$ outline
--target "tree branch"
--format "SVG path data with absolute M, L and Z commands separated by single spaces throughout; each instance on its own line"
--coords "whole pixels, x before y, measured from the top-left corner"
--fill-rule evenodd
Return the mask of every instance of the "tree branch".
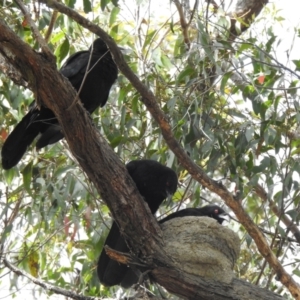
M 180 22 L 183 36 L 184 37 L 184 41 L 188 48 L 189 50 L 190 46 L 190 42 L 189 35 L 188 31 L 189 25 L 186 20 L 185 17 L 182 5 L 181 4 L 179 1 L 180 0 L 173 0 L 174 3 L 176 7 L 180 18 Z
M 14 0 L 22 12 L 26 20 L 30 27 L 33 34 L 33 35 L 38 43 L 41 47 L 43 53 L 48 57 L 49 61 L 53 61 L 55 63 L 56 58 L 55 57 L 52 53 L 46 42 L 41 35 L 37 27 L 31 17 L 30 14 L 26 8 L 24 4 L 21 0 Z
M 70 298 L 77 300 L 96 300 L 96 298 L 95 297 L 83 296 L 68 290 L 52 285 L 32 276 L 26 272 L 18 268 L 12 264 L 5 258 L 3 260 L 3 264 L 9 269 L 17 275 L 20 275 L 27 278 L 32 282 L 37 285 L 48 291 L 53 292 L 57 294 L 63 295 Z
M 11 64 L 9 64 L 7 60 L 0 54 L 0 70 L 16 84 L 20 86 L 27 87 L 27 83 L 23 78 L 19 71 L 14 68 Z
M 261 185 L 257 184 L 255 187 L 255 191 L 257 195 L 261 198 L 263 202 L 268 203 L 270 207 L 273 212 L 278 218 L 278 219 L 282 221 L 293 234 L 297 242 L 300 243 L 300 231 L 299 229 L 286 214 L 283 214 L 275 203 L 275 202 L 270 199 L 268 199 L 266 191 L 265 191 Z
M 248 1 L 238 0 L 235 6 L 233 11 L 228 14 L 230 16 L 231 20 L 231 26 L 229 30 L 230 35 L 229 40 L 234 41 L 236 37 L 240 35 L 243 32 L 247 30 L 255 18 L 255 17 L 259 15 L 259 14 L 263 8 L 269 1 L 267 0 L 252 0 Z M 240 27 L 238 30 L 237 26 L 237 22 L 240 21 Z

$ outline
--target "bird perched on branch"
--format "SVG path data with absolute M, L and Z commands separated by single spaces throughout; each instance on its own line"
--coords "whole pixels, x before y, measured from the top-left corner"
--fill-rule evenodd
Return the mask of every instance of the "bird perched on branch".
M 160 220 L 159 223 L 161 224 L 169 220 L 180 217 L 193 216 L 199 217 L 204 216 L 210 217 L 216 220 L 220 225 L 225 219 L 226 221 L 226 216 L 228 215 L 222 208 L 216 205 L 209 205 L 199 208 L 188 208 L 175 212 Z
M 153 215 L 165 198 L 173 196 L 177 188 L 177 175 L 171 168 L 166 167 L 155 161 L 149 160 L 136 160 L 128 163 L 126 167 L 129 174 L 135 183 L 139 192 L 147 203 Z M 107 255 L 104 249 L 103 249 L 98 260 L 97 271 L 100 282 L 107 286 L 120 285 L 127 287 L 137 282 L 137 275 L 127 266 L 110 259 Z M 128 252 L 129 250 L 125 241 L 120 232 L 117 224 L 114 221 L 104 244 L 107 245 L 113 249 L 122 252 Z
M 86 110 L 91 113 L 100 106 L 104 106 L 107 101 L 110 89 L 117 78 L 118 70 L 106 45 L 99 37 L 93 43 L 89 50 L 85 51 L 80 51 L 70 56 L 60 70 L 61 74 L 68 78 L 70 82 L 77 92 L 79 92 L 79 97 Z M 64 137 L 57 119 L 52 111 L 43 105 L 39 109 L 34 100 L 30 106 L 30 110 L 17 125 L 7 138 L 2 149 L 2 165 L 4 169 L 9 169 L 16 165 L 21 159 L 28 147 L 39 134 L 41 134 L 36 144 L 36 148 L 40 149 L 50 144 L 55 143 Z
M 138 276 L 136 272 L 130 268 L 125 265 L 109 259 L 104 250 L 103 250 L 100 256 L 97 269 L 98 273 L 101 283 L 107 286 L 120 285 L 125 288 L 127 288 L 138 282 Z M 164 223 L 169 220 L 180 217 L 190 216 L 194 216 L 199 217 L 204 216 L 212 218 L 218 221 L 219 225 L 226 219 L 227 213 L 220 207 L 216 205 L 208 205 L 200 208 L 187 208 L 173 213 L 159 221 L 160 224 Z M 127 252 L 129 251 L 125 241 L 121 236 L 117 226 L 115 222 L 114 222 L 109 234 L 104 244 L 109 246 L 115 250 L 122 252 Z M 114 243 L 112 237 L 114 236 L 118 236 L 118 240 Z M 150 208 L 152 204 L 148 202 Z

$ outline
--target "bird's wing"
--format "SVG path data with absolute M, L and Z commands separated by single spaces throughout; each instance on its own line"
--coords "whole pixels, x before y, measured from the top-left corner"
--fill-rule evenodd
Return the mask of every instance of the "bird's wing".
M 75 53 L 69 57 L 60 70 L 60 73 L 66 77 L 71 81 L 70 79 L 80 73 L 84 73 L 86 69 L 88 63 L 90 52 L 88 51 L 82 51 Z

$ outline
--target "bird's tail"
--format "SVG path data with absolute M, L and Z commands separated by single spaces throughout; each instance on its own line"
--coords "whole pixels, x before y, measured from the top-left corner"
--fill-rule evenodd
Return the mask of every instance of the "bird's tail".
M 106 286 L 112 286 L 120 284 L 124 278 L 126 274 L 128 268 L 126 265 L 118 263 L 118 262 L 113 260 L 109 258 L 104 249 L 103 249 L 100 255 L 97 266 L 97 271 L 99 279 L 102 284 Z M 129 250 L 125 241 L 121 235 L 117 225 L 114 221 L 104 244 L 109 246 L 115 250 L 122 252 L 128 252 Z
M 2 167 L 5 169 L 9 169 L 16 165 L 19 162 L 26 151 L 28 146 L 32 143 L 34 139 L 39 133 L 39 122 L 33 122 L 35 117 L 33 111 L 29 111 L 17 125 L 5 141 L 1 151 L 2 159 Z

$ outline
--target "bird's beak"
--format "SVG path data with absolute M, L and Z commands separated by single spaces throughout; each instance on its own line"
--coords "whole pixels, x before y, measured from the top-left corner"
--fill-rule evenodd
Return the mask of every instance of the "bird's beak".
M 222 219 L 227 222 L 229 223 L 231 218 L 229 214 L 225 213 L 221 213 L 223 214 L 218 215 L 218 218 Z

